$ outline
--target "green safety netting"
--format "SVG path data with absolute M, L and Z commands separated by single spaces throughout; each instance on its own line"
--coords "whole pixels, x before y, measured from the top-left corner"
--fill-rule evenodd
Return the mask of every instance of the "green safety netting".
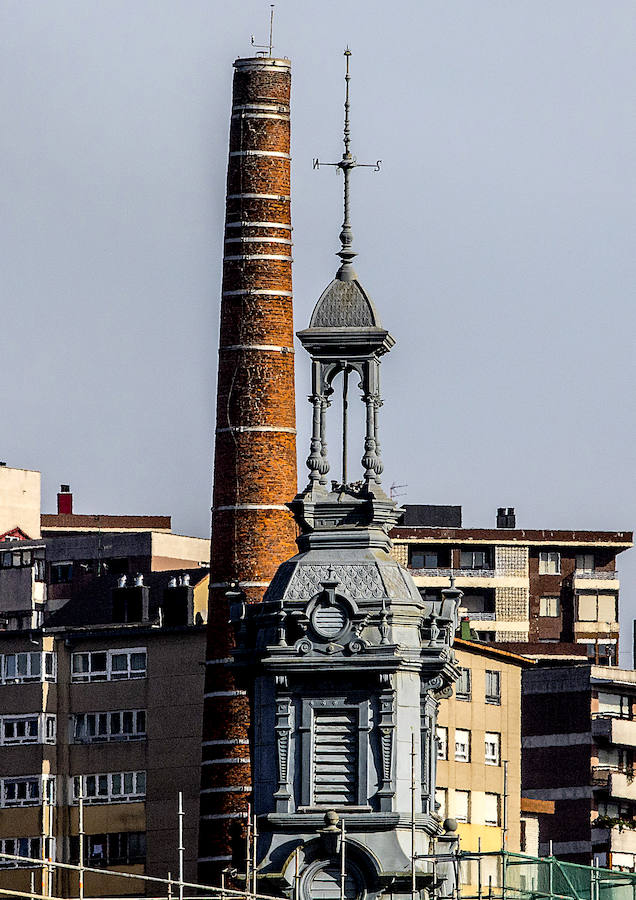
M 461 892 L 462 900 L 489 900 L 543 900 L 548 897 L 557 900 L 636 900 L 636 874 L 564 862 L 552 857 L 539 858 L 506 852 L 460 853 L 462 880 L 467 889 Z

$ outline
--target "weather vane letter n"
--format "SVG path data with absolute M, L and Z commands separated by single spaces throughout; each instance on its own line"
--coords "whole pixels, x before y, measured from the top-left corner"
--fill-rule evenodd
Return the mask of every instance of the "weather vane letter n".
M 357 254 L 353 249 L 353 233 L 350 221 L 350 172 L 357 167 L 368 167 L 376 171 L 380 170 L 381 160 L 377 160 L 375 164 L 360 164 L 350 152 L 350 126 L 349 113 L 350 109 L 349 90 L 349 83 L 351 78 L 349 70 L 349 60 L 351 53 L 348 47 L 344 52 L 346 63 L 345 79 L 344 126 L 344 148 L 341 160 L 333 163 L 324 163 L 315 158 L 312 165 L 316 169 L 325 165 L 335 167 L 343 171 L 344 179 L 344 218 L 340 235 L 341 248 L 337 255 L 341 258 L 342 262 L 335 277 L 342 281 L 352 281 L 357 277 L 353 268 L 352 261 Z

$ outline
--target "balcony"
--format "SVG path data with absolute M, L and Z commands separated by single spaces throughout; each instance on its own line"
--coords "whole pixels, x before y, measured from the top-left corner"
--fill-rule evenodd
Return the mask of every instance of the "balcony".
M 595 766 L 592 771 L 592 787 L 607 790 L 610 797 L 623 800 L 636 801 L 636 782 L 633 771 L 622 771 L 611 769 L 606 766 Z
M 614 590 L 618 591 L 619 587 L 618 571 L 600 571 L 575 571 L 572 576 L 572 585 L 575 590 Z
M 619 633 L 619 623 L 616 621 L 609 622 L 605 621 L 586 621 L 578 620 L 574 622 L 574 633 L 575 641 L 582 640 L 588 640 L 593 641 L 597 639 L 602 640 L 605 638 L 617 638 Z
M 592 732 L 594 736 L 604 738 L 612 744 L 630 747 L 636 747 L 636 721 L 616 716 L 601 716 L 593 717 L 592 724 Z
M 607 846 L 609 852 L 616 853 L 625 853 L 636 854 L 636 831 L 630 828 L 625 827 L 621 830 L 617 824 L 612 827 L 591 827 L 592 839 L 596 851 L 599 844 Z

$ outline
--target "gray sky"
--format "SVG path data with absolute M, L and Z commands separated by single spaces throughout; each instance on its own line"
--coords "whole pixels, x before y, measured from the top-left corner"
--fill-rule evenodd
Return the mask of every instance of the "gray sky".
M 341 179 L 329 170 L 312 171 L 312 157 L 337 160 L 341 154 L 343 46 L 351 45 L 353 149 L 360 161 L 384 160 L 381 175 L 362 170 L 354 174 L 353 213 L 358 273 L 398 342 L 383 364 L 385 403 L 381 418 L 386 485 L 407 483 L 409 502 L 462 503 L 466 525 L 493 525 L 497 505 L 515 505 L 521 527 L 633 529 L 636 524 L 634 466 L 636 147 L 636 8 L 630 0 L 446 0 L 323 0 L 319 3 L 279 0 L 276 7 L 275 52 L 293 58 L 293 202 L 296 328 L 303 327 L 321 290 L 334 274 L 341 213 Z M 227 143 L 233 59 L 250 54 L 249 34 L 266 39 L 269 5 L 251 0 L 233 4 L 199 0 L 0 0 L 0 262 L 4 312 L 0 334 L 0 371 L 6 400 L 0 426 L 0 460 L 43 471 L 43 509 L 52 511 L 59 482 L 71 482 L 78 512 L 170 513 L 176 530 L 201 536 L 209 532 L 213 417 Z M 304 460 L 308 439 L 308 360 L 298 351 L 299 460 Z M 636 613 L 636 562 L 626 555 L 621 565 L 623 623 Z M 630 663 L 628 626 L 621 663 Z

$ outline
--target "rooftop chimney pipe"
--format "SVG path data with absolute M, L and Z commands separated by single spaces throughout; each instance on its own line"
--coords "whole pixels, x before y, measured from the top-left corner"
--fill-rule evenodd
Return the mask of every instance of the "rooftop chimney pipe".
M 60 491 L 57 495 L 57 511 L 58 515 L 71 515 L 73 511 L 73 496 L 70 490 L 70 485 L 66 484 L 61 484 Z

